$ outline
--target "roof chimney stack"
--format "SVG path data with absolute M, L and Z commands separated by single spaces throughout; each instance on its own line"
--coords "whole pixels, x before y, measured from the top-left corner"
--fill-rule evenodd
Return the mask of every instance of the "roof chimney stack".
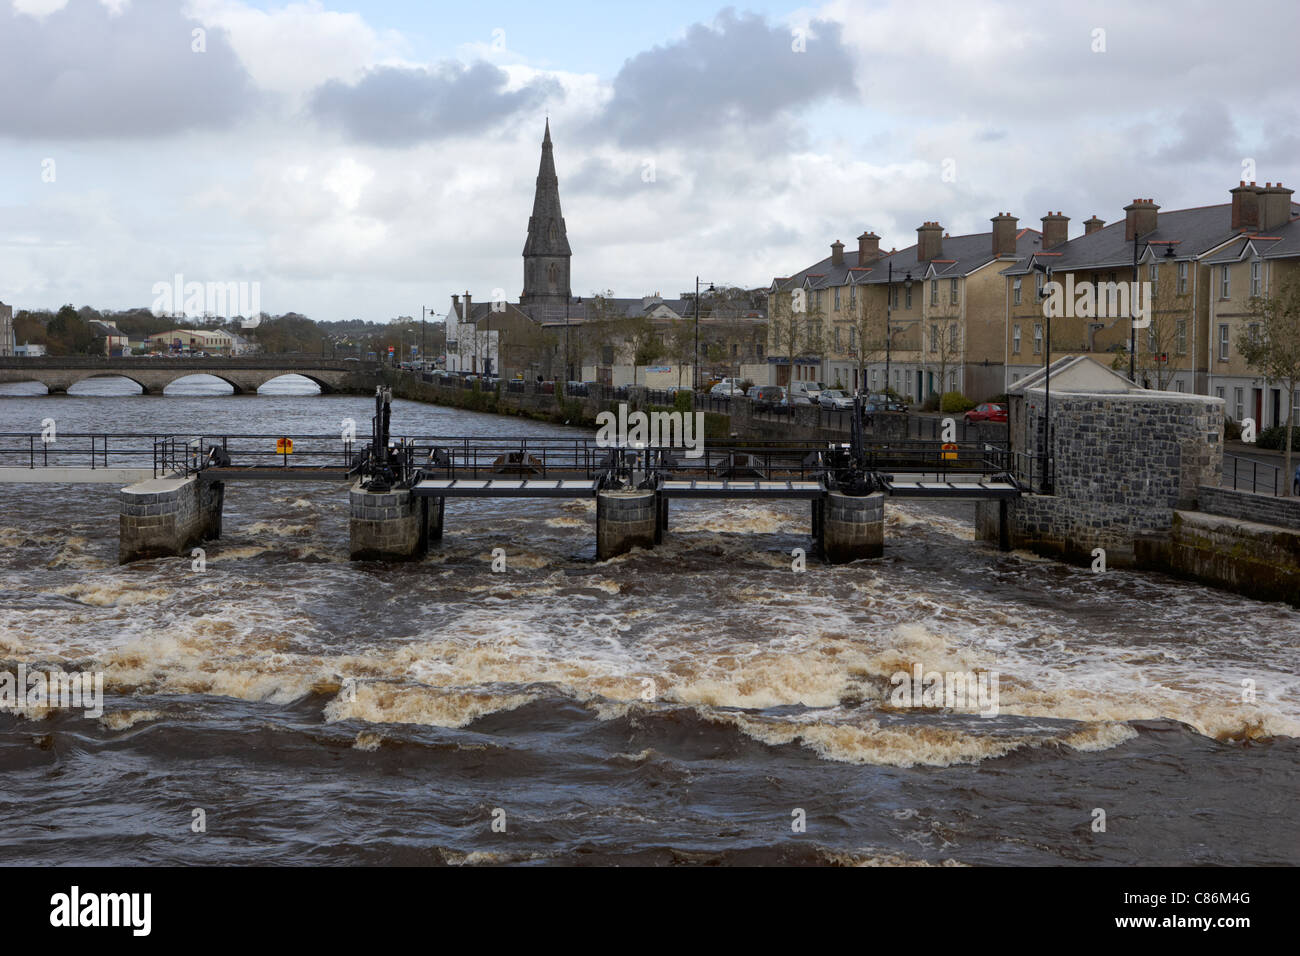
M 833 266 L 841 266 L 845 263 L 843 254 L 844 244 L 837 239 L 831 246 L 831 262 Z
M 1244 180 L 1239 182 L 1239 186 L 1230 190 L 1231 200 L 1231 229 L 1235 231 L 1253 231 L 1259 228 L 1260 223 L 1259 210 L 1259 190 L 1254 182 L 1247 184 Z
M 1157 227 L 1157 217 L 1159 206 L 1154 203 L 1153 199 L 1134 199 L 1132 203 L 1123 209 L 1126 213 L 1125 236 L 1126 242 L 1135 240 L 1154 231 Z
M 858 266 L 862 267 L 880 257 L 879 243 L 880 237 L 869 230 L 858 236 L 859 249 L 858 254 Z
M 1001 212 L 990 220 L 993 224 L 992 235 L 992 255 L 997 256 L 1010 256 L 1015 254 L 1018 219 L 1008 213 Z
M 917 230 L 918 237 L 917 248 L 917 262 L 927 262 L 942 256 L 942 238 L 943 230 L 938 221 L 924 223 Z
M 1094 214 L 1094 215 L 1084 222 L 1085 231 L 1084 236 L 1090 235 L 1104 228 L 1105 222 Z
M 1041 248 L 1045 250 L 1053 248 L 1067 241 L 1069 217 L 1066 217 L 1058 210 L 1054 213 L 1050 212 L 1041 218 L 1042 228 Z
M 1259 230 L 1264 233 L 1276 229 L 1291 220 L 1291 197 L 1294 191 L 1286 188 L 1280 183 L 1266 184 L 1266 188 L 1257 190 L 1259 205 Z

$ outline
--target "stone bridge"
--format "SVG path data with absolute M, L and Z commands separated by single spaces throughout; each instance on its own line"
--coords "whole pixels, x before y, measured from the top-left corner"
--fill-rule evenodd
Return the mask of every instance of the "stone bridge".
M 140 385 L 145 394 L 162 394 L 166 386 L 189 375 L 206 374 L 222 379 L 233 387 L 235 394 L 251 394 L 268 381 L 286 374 L 301 375 L 315 382 L 323 392 L 342 391 L 370 391 L 379 380 L 379 363 L 296 355 L 279 356 L 183 358 L 141 356 L 120 358 L 81 356 L 51 356 L 35 358 L 0 358 L 0 383 L 36 382 L 45 386 L 51 394 L 64 393 L 79 381 L 99 377 L 124 377 Z

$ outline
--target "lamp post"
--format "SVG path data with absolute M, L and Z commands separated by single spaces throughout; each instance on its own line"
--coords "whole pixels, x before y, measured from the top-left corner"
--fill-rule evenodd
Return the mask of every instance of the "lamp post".
M 886 354 L 886 366 L 885 389 L 887 393 L 890 389 L 890 373 L 893 329 L 892 328 L 892 258 L 889 265 L 887 292 Z M 905 289 L 911 290 L 912 278 L 909 271 L 905 274 L 904 285 Z
M 1050 266 L 1035 262 L 1032 268 L 1044 274 L 1044 282 L 1039 294 L 1046 326 L 1045 367 L 1045 387 L 1044 434 L 1041 450 L 1041 462 L 1042 488 L 1045 493 L 1051 494 L 1053 490 L 1049 467 L 1051 434 L 1050 405 L 1051 330 L 1050 296 L 1047 287 L 1051 280 L 1052 271 Z
M 701 278 L 697 275 L 695 283 L 695 331 L 693 377 L 693 391 L 698 392 L 699 384 L 698 366 L 699 362 L 699 332 L 700 310 L 700 290 Z M 707 291 L 715 291 L 714 284 L 710 283 Z M 793 355 L 790 360 L 793 366 Z

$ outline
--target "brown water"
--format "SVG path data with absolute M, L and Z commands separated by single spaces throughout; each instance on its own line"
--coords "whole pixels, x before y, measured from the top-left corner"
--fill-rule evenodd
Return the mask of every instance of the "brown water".
M 108 699 L 99 720 L 76 711 L 0 712 L 0 860 L 7 862 L 545 862 L 1300 863 L 1294 808 L 1300 751 L 1300 612 L 1151 574 L 1079 569 L 974 543 L 970 506 L 887 505 L 885 558 L 795 573 L 790 552 L 809 546 L 807 504 L 675 503 L 665 545 L 602 563 L 594 559 L 594 505 L 578 501 L 449 501 L 443 543 L 422 563 L 387 565 L 348 562 L 345 488 L 289 483 L 227 486 L 223 539 L 207 544 L 206 571 L 179 557 L 118 567 L 115 487 L 0 485 L 0 671 L 43 661 L 104 672 Z M 373 403 L 353 396 L 126 396 L 102 382 L 86 397 L 0 397 L 0 431 L 34 431 L 51 415 L 62 430 L 329 433 L 344 416 L 365 423 Z M 890 675 L 919 663 L 927 671 L 998 672 L 1000 714 L 890 706 Z M 457 435 L 573 433 L 550 426 L 398 401 L 394 431 Z M 507 571 L 491 572 L 492 549 L 505 549 Z M 191 832 L 193 809 L 206 811 L 207 832 Z M 1094 808 L 1106 810 L 1107 832 L 1093 832 Z M 806 833 L 791 832 L 795 810 L 805 811 Z M 1245 679 L 1255 681 L 1256 700 L 1242 702 Z

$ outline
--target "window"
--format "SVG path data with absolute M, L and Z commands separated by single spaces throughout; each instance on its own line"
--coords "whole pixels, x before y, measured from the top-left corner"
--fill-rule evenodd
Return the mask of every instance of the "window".
M 1014 384 L 1020 380 L 1021 376 L 1017 373 L 1018 374 L 1013 374 L 1012 379 L 1012 384 Z
M 1035 323 L 1034 328 L 1034 345 L 1033 350 L 1034 354 L 1041 354 L 1043 342 L 1043 328 L 1041 323 Z
M 955 352 L 958 348 L 959 334 L 959 327 L 954 322 L 949 328 L 950 349 Z
M 1109 277 L 1108 281 L 1113 284 L 1117 282 L 1117 272 L 1113 271 L 1109 272 Z
M 835 286 L 834 293 L 834 310 L 839 311 L 841 307 L 840 296 L 840 288 Z
M 957 278 L 950 279 L 949 296 L 950 305 L 957 305 L 959 301 L 959 283 Z
M 905 308 L 909 311 L 912 307 L 913 300 L 912 295 L 912 290 L 910 286 L 905 287 Z
M 900 377 L 900 373 L 898 370 L 894 370 L 893 377 L 893 387 L 896 392 L 899 390 Z
M 932 353 L 938 351 L 939 334 L 939 326 L 936 324 L 932 324 L 931 327 L 930 346 L 930 350 Z
M 1220 298 L 1227 299 L 1230 295 L 1230 276 L 1229 267 L 1225 264 L 1221 270 L 1221 281 Z
M 1175 390 L 1181 393 L 1185 391 L 1183 379 L 1177 379 L 1175 382 Z
M 1179 261 L 1178 266 L 1177 292 L 1181 295 L 1187 293 L 1188 263 Z
M 1219 386 L 1215 388 L 1216 397 L 1220 399 L 1225 399 L 1225 390 L 1223 386 Z
M 756 343 L 756 357 L 760 360 L 764 360 L 764 346 L 760 343 Z
M 1013 283 L 1013 304 L 1018 306 L 1022 304 L 1022 279 L 1016 278 Z
M 1012 335 L 1012 353 L 1019 354 L 1021 350 L 1021 327 L 1019 323 L 1013 324 Z
M 849 302 L 850 308 L 856 307 L 856 286 L 852 285 L 849 288 Z
M 1251 295 L 1256 296 L 1260 295 L 1261 285 L 1261 264 L 1259 260 L 1256 260 L 1251 263 Z
M 1151 288 L 1151 294 L 1153 298 L 1158 294 L 1158 263 L 1149 263 L 1148 276 Z
M 731 346 L 731 354 L 733 359 L 738 356 L 738 345 L 734 343 Z
M 850 349 L 856 349 L 856 327 L 850 326 L 849 331 L 849 345 Z
M 877 380 L 877 369 L 873 368 L 871 371 L 871 378 L 870 376 L 871 387 L 873 390 L 876 388 Z
M 912 380 L 913 374 L 910 370 L 906 372 L 906 386 L 908 394 L 912 394 L 912 387 L 913 389 Z
M 898 308 L 899 301 L 898 290 L 896 286 L 891 286 L 890 290 L 891 300 L 891 308 Z
M 1154 354 L 1157 350 L 1157 329 L 1154 323 L 1150 326 L 1148 326 L 1147 335 L 1148 352 Z
M 1227 361 L 1229 356 L 1229 326 L 1226 324 L 1219 324 L 1218 357 L 1219 361 Z
M 932 279 L 930 285 L 930 306 L 938 306 L 938 298 L 939 294 L 938 289 L 938 279 Z
M 814 305 L 815 311 L 820 312 L 822 308 L 822 290 L 816 290 L 815 293 Z
M 834 330 L 834 347 L 837 352 L 841 349 L 841 328 L 837 325 Z
M 1241 387 L 1234 387 L 1234 420 L 1240 423 L 1244 418 L 1244 389 Z
M 1187 319 L 1181 319 L 1176 322 L 1175 341 L 1176 354 L 1183 355 L 1187 354 Z
M 1256 344 L 1259 340 L 1260 334 L 1260 323 L 1249 323 L 1247 333 L 1250 341 Z
M 1041 300 L 1044 281 L 1043 273 L 1035 273 L 1035 290 L 1037 298 Z

